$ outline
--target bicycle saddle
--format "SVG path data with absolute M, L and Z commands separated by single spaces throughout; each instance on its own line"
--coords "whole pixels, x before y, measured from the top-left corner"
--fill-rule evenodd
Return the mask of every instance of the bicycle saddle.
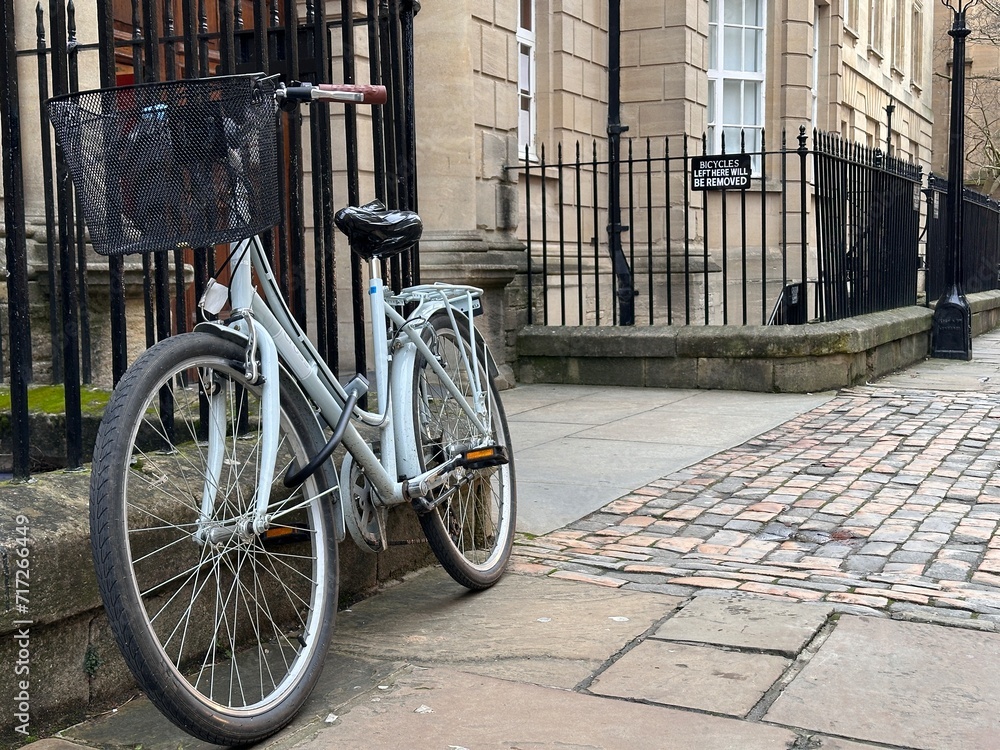
M 379 201 L 374 201 L 359 207 L 345 207 L 335 214 L 335 224 L 348 238 L 352 249 L 367 260 L 376 257 L 382 257 L 403 251 L 419 239 L 422 232 L 422 224 L 418 215 L 411 211 L 388 209 Z

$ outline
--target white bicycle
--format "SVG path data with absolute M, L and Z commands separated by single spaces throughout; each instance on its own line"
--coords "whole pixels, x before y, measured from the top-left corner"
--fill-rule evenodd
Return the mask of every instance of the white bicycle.
M 370 387 L 361 374 L 342 386 L 289 312 L 256 235 L 276 222 L 274 108 L 318 99 L 374 104 L 385 98 L 378 86 L 281 86 L 261 76 L 232 76 L 80 93 L 50 101 L 49 110 L 97 251 L 112 254 L 229 243 L 230 289 L 216 279 L 201 298 L 205 319 L 192 332 L 162 340 L 139 357 L 118 383 L 98 432 L 91 485 L 91 539 L 100 592 L 120 650 L 142 688 L 165 715 L 195 737 L 225 745 L 259 741 L 289 723 L 318 680 L 331 637 L 338 598 L 338 543 L 348 535 L 366 552 L 385 550 L 387 509 L 404 503 L 413 507 L 432 550 L 453 579 L 472 590 L 496 583 L 509 559 L 515 526 L 515 476 L 507 424 L 494 379 L 497 368 L 473 321 L 481 307 L 481 289 L 437 283 L 388 292 L 380 275 L 381 260 L 412 245 L 421 234 L 418 216 L 373 204 L 339 211 L 336 221 L 369 267 L 370 326 L 375 364 L 372 411 L 357 406 Z M 333 453 L 340 444 L 346 451 L 337 471 Z

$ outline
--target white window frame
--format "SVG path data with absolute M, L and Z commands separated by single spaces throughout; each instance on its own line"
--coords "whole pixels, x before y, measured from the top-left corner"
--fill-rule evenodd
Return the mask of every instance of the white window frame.
M 740 128 L 750 136 L 750 131 L 757 131 L 762 138 L 765 116 L 766 59 L 767 55 L 767 0 L 759 0 L 759 22 L 753 26 L 740 25 L 745 29 L 759 29 L 761 33 L 760 71 L 729 70 L 724 67 L 725 55 L 724 30 L 725 24 L 724 7 L 725 0 L 709 0 L 715 10 L 714 21 L 709 24 L 715 27 L 715 58 L 708 61 L 709 96 L 713 99 L 709 104 L 708 137 L 707 147 L 710 153 L 721 153 L 723 132 L 727 129 Z M 753 82 L 759 84 L 759 99 L 758 104 L 759 122 L 732 124 L 722 122 L 725 81 Z M 726 153 L 739 153 L 741 146 L 738 138 L 734 143 L 727 139 Z M 748 138 L 747 152 L 759 151 L 759 142 Z M 754 174 L 759 175 L 759 157 L 753 157 Z M 741 112 L 745 112 L 745 107 L 741 107 Z
M 861 0 L 843 0 L 843 22 L 847 30 L 851 32 L 856 38 L 858 23 L 858 7 Z
M 907 21 L 906 0 L 895 0 L 892 21 L 892 39 L 891 68 L 902 77 L 904 73 L 906 51 L 906 27 Z
M 910 50 L 911 54 L 910 65 L 910 81 L 912 86 L 919 89 L 923 89 L 924 83 L 923 77 L 924 57 L 924 19 L 923 8 L 921 2 L 915 2 L 911 11 L 911 35 Z
M 885 14 L 882 0 L 870 0 L 869 5 L 869 47 L 869 51 L 874 53 L 880 57 L 884 58 L 885 30 Z
M 518 149 L 520 158 L 524 156 L 526 147 L 530 158 L 534 158 L 537 132 L 536 83 L 536 17 L 535 0 L 518 0 L 518 29 L 516 34 L 518 67 Z M 531 16 L 525 26 L 522 12 L 526 3 L 529 7 Z
M 811 79 L 811 123 L 814 130 L 818 128 L 819 103 L 820 61 L 821 32 L 820 25 L 820 6 L 815 4 L 814 9 L 813 38 L 813 49 Z

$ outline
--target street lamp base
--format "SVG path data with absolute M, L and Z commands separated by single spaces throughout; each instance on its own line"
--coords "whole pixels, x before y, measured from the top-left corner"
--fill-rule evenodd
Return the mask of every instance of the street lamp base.
M 938 302 L 933 313 L 932 324 L 931 357 L 967 360 L 972 360 L 971 309 L 965 296 L 954 284 Z

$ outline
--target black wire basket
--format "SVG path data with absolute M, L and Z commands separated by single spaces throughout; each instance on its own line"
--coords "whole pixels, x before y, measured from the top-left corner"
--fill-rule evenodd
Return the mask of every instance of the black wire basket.
M 50 99 L 47 107 L 65 163 L 68 167 L 94 250 L 103 255 L 121 255 L 188 247 L 204 247 L 237 241 L 262 232 L 277 224 L 280 216 L 277 176 L 276 111 L 273 80 L 254 74 L 157 83 L 79 92 Z

